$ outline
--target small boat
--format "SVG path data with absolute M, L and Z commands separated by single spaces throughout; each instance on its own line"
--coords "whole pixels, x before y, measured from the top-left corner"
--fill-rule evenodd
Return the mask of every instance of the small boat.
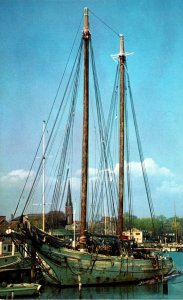
M 23 296 L 30 296 L 34 295 L 39 294 L 39 293 L 41 286 L 40 284 L 32 283 L 25 283 L 13 284 L 9 284 L 7 285 L 4 281 L 1 285 L 0 290 L 0 297 L 7 297 L 5 298 L 11 297 L 11 298 Z

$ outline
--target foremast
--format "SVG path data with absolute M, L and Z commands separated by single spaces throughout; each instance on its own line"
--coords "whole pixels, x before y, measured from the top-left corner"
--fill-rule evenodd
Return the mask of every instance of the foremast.
M 81 194 L 81 216 L 80 239 L 80 243 L 82 249 L 86 243 L 86 216 L 87 212 L 86 207 L 87 207 L 87 203 L 88 169 L 88 143 L 89 137 L 88 139 L 89 131 L 89 44 L 90 36 L 88 18 L 88 8 L 84 8 L 84 22 L 83 37 L 82 35 L 84 42 L 84 85 L 83 108 L 83 127 L 82 150 L 82 171 Z
M 123 212 L 124 192 L 124 100 L 125 96 L 124 87 L 124 66 L 125 60 L 124 43 L 124 39 L 123 35 L 120 35 L 120 51 L 119 55 L 120 73 L 120 126 L 119 131 L 120 129 L 119 138 L 119 200 L 118 215 L 117 234 L 121 235 L 123 231 Z

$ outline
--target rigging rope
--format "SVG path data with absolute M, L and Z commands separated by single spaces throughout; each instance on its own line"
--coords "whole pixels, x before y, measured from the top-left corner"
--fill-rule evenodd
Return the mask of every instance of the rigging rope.
M 103 24 L 109 29 L 116 35 L 119 37 L 120 36 L 118 32 L 117 34 L 117 31 L 116 31 L 110 26 L 106 23 L 93 12 L 89 9 L 90 12 Z
M 76 69 L 75 74 L 74 84 L 72 96 L 72 100 L 66 128 L 64 141 L 60 157 L 60 162 L 58 172 L 57 179 L 54 191 L 53 198 L 52 202 L 55 207 L 55 211 L 58 207 L 58 202 L 60 198 L 61 190 L 61 184 L 63 180 L 63 175 L 66 163 L 67 151 L 71 134 L 74 120 L 75 112 L 76 101 L 78 90 L 79 77 L 80 73 L 81 60 L 81 56 L 82 46 L 80 52 Z
M 152 223 L 154 232 L 155 234 L 155 226 L 154 219 L 155 221 L 155 216 L 152 198 L 151 194 L 150 187 L 146 170 L 145 165 L 141 142 L 138 127 L 137 120 L 135 110 L 132 93 L 131 88 L 129 75 L 127 69 L 127 65 L 125 64 L 126 71 L 127 75 L 128 86 L 130 99 L 132 112 L 134 123 L 137 141 L 138 148 L 139 152 L 140 159 L 144 182 L 147 196 L 149 207 L 151 215 Z
M 51 107 L 50 112 L 46 121 L 45 126 L 44 132 L 43 132 L 34 156 L 33 160 L 29 169 L 29 173 L 28 174 L 25 182 L 21 193 L 19 197 L 17 205 L 14 212 L 13 216 L 14 218 L 16 214 L 21 200 L 26 187 L 32 171 L 36 158 L 42 142 L 45 131 L 46 133 L 48 123 L 51 117 L 52 112 L 55 105 L 56 100 L 58 96 L 63 79 L 65 75 L 68 64 L 70 60 L 71 55 L 73 51 L 77 36 L 78 35 L 82 20 L 83 20 L 83 14 L 80 20 L 79 25 L 76 32 L 73 43 L 70 50 L 69 54 L 64 71 L 60 80 L 59 85 L 57 89 L 56 94 L 54 98 L 53 103 Z M 43 156 L 44 158 L 44 153 Z M 42 161 L 41 162 L 42 164 Z
M 125 128 L 126 126 L 125 135 L 126 153 L 126 158 L 127 162 L 126 165 L 127 183 L 128 202 L 129 212 L 129 228 L 131 232 L 132 226 L 132 184 L 131 177 L 130 160 L 130 153 L 129 136 L 129 130 L 128 117 L 128 113 L 127 96 L 127 89 L 125 88 L 125 101 L 124 105 L 125 113 Z M 125 73 L 125 86 L 126 88 L 126 71 Z
M 75 65 L 82 48 L 82 39 L 75 59 L 73 67 L 71 71 L 71 73 L 69 77 L 68 83 L 67 83 L 65 91 L 57 113 L 56 118 L 54 122 L 53 127 L 50 134 L 47 144 L 45 148 L 45 152 L 43 157 L 42 158 L 38 168 L 38 170 L 36 174 L 31 188 L 25 204 L 23 209 L 22 214 L 23 214 L 27 206 L 30 201 L 31 197 L 34 187 L 35 184 L 37 180 L 38 176 L 39 173 L 41 168 L 43 159 L 46 155 L 46 153 L 48 149 L 48 147 L 51 141 L 52 135 L 53 137 L 54 130 L 56 126 L 58 120 L 59 114 L 60 116 L 61 109 L 63 105 L 66 95 L 69 85 L 69 83 L 73 73 Z
M 105 189 L 106 193 L 106 197 L 111 204 L 112 206 L 112 212 L 113 216 L 115 214 L 115 210 L 114 199 L 116 199 L 116 197 L 114 197 L 115 191 L 115 182 L 116 182 L 114 177 L 112 157 L 110 152 L 109 145 L 108 131 L 105 125 L 105 121 L 100 95 L 98 82 L 96 69 L 92 44 L 91 45 L 91 53 L 92 69 L 94 82 L 94 86 L 96 103 L 99 130 L 101 149 L 101 157 L 100 159 L 99 170 L 104 169 L 103 170 L 101 179 L 101 172 L 99 171 L 97 177 L 98 178 L 96 183 L 95 186 L 94 194 L 95 202 L 94 206 L 97 211 L 100 204 L 99 201 L 102 197 L 102 189 L 101 182 L 104 180 Z M 96 205 L 97 197 L 98 199 L 98 205 Z

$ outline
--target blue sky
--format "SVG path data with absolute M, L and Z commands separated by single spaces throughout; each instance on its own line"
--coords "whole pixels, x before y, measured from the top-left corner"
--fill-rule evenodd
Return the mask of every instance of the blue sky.
M 41 134 L 42 126 L 42 120 L 47 119 L 64 67 L 83 13 L 83 9 L 86 5 L 91 11 L 117 32 L 124 34 L 126 51 L 135 53 L 127 58 L 142 144 L 149 174 L 149 180 L 152 187 L 152 191 L 155 213 L 170 216 L 174 213 L 174 202 L 179 216 L 183 216 L 183 173 L 183 123 L 182 119 L 183 111 L 182 101 L 183 97 L 183 36 L 182 32 L 183 20 L 183 0 L 177 0 L 67 0 L 24 1 L 20 0 L 4 1 L 0 0 L 0 41 L 0 104 L 1 109 L 0 132 L 0 214 L 10 216 L 16 205 Z M 101 93 L 104 100 L 107 95 L 106 85 L 111 94 L 114 77 L 115 64 L 109 55 L 119 52 L 119 42 L 117 37 L 111 30 L 100 23 L 94 15 L 90 12 L 90 20 L 93 42 L 96 47 L 95 55 L 98 59 L 99 79 L 101 83 Z M 140 216 L 148 214 L 140 200 L 134 203 L 134 213 Z M 139 166 L 135 158 L 132 164 L 137 178 Z M 142 191 L 138 190 L 139 199 Z M 108 103 L 106 103 L 106 115 L 107 113 Z

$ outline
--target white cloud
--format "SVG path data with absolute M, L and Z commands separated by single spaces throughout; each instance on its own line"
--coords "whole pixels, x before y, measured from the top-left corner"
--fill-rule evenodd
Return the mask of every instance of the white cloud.
M 73 189 L 73 190 L 78 191 L 80 191 L 80 187 L 81 181 L 79 177 L 73 177 L 69 180 L 71 181 L 71 185 Z
M 165 167 L 161 167 L 151 158 L 146 158 L 143 163 L 147 172 L 147 175 L 152 176 L 160 176 L 173 177 L 173 173 L 167 168 Z M 140 162 L 135 162 L 131 161 L 130 164 L 131 170 L 134 175 L 138 176 L 142 175 L 142 171 L 141 164 Z
M 89 176 L 91 177 L 95 177 L 97 174 L 98 173 L 98 169 L 94 168 L 89 168 L 88 171 Z M 78 169 L 75 173 L 76 176 L 81 176 L 81 169 Z
M 119 163 L 117 163 L 114 168 L 114 171 L 117 176 L 119 173 Z M 126 166 L 126 161 L 125 164 Z
M 26 179 L 29 173 L 29 171 L 23 169 L 19 169 L 17 170 L 13 170 L 6 175 L 0 177 L 0 181 L 6 183 L 17 183 Z M 34 173 L 32 170 L 30 173 L 30 177 L 31 177 L 35 174 Z
M 159 166 L 152 158 L 146 158 L 143 163 L 144 166 L 146 170 L 148 176 L 159 176 L 169 178 L 167 177 L 172 178 L 174 175 L 169 169 L 163 166 Z M 141 163 L 139 162 L 133 161 L 129 163 L 129 164 L 132 174 L 138 177 L 142 176 L 142 170 Z M 93 168 L 89 168 L 89 177 L 91 177 L 95 178 L 98 173 L 97 169 Z M 119 163 L 117 163 L 114 168 L 114 172 L 117 176 L 119 172 Z M 77 176 L 81 176 L 81 169 L 80 169 L 76 171 L 75 175 Z M 125 170 L 127 166 L 127 163 L 125 160 Z
M 183 193 L 183 184 L 179 184 L 174 181 L 170 180 L 168 181 L 163 181 L 159 187 L 157 188 L 157 192 L 159 192 L 169 194 L 176 194 Z

